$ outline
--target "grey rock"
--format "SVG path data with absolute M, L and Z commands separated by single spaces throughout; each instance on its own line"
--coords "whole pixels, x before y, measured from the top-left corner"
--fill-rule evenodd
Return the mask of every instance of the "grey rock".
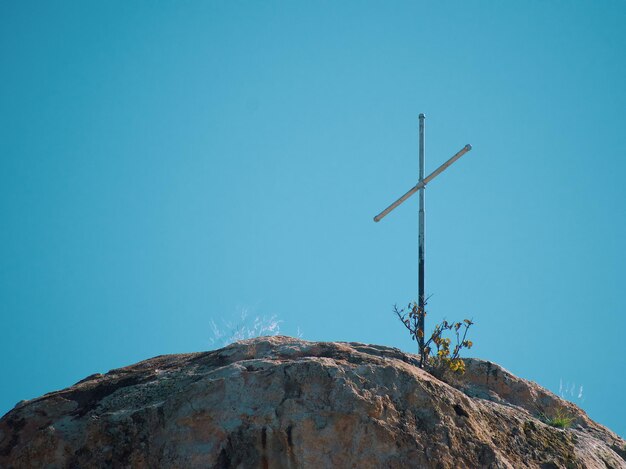
M 467 358 L 465 375 L 446 375 L 442 381 L 417 367 L 417 357 L 394 348 L 356 343 L 312 342 L 281 336 L 250 339 L 210 352 L 161 356 L 106 373 L 91 375 L 73 386 L 20 404 L 0 419 L 0 468 L 409 468 L 626 468 L 626 443 L 614 433 L 589 419 L 581 409 L 535 384 L 515 376 L 493 362 Z M 574 418 L 572 428 L 560 429 L 547 425 L 540 417 L 561 409 Z

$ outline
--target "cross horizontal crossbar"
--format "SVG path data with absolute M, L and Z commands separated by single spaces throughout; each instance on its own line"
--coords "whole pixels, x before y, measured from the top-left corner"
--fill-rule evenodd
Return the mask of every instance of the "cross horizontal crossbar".
M 472 149 L 471 145 L 467 144 L 463 148 L 424 179 L 421 181 L 407 192 L 378 215 L 374 217 L 374 221 L 378 222 L 390 212 L 406 200 L 413 194 L 424 187 L 437 176 L 466 153 Z

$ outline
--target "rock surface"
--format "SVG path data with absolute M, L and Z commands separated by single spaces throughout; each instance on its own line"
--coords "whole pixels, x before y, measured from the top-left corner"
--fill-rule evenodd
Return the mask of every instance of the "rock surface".
M 69 388 L 21 403 L 0 420 L 0 468 L 124 468 L 480 468 L 626 468 L 626 448 L 624 440 L 588 418 L 582 410 L 529 381 L 520 379 L 492 362 L 466 358 L 467 373 L 441 381 L 416 366 L 417 358 L 393 348 L 355 343 L 309 342 L 287 337 L 264 337 L 236 343 L 217 351 L 161 356 L 106 373 L 90 376 Z M 558 429 L 544 423 L 538 415 L 550 415 L 560 409 L 575 418 L 572 428 Z

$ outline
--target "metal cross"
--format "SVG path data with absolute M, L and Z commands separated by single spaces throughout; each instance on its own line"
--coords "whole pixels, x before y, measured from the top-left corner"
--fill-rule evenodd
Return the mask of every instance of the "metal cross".
M 390 212 L 397 207 L 417 191 L 419 191 L 419 215 L 418 256 L 418 307 L 421 312 L 424 312 L 425 301 L 424 286 L 424 192 L 426 185 L 466 153 L 470 151 L 472 147 L 468 144 L 424 179 L 424 165 L 425 161 L 424 144 L 424 126 L 425 114 L 419 114 L 419 178 L 417 184 L 397 200 L 379 214 L 374 217 L 374 221 L 378 222 Z M 420 352 L 424 347 L 424 314 L 421 314 L 418 321 L 418 330 L 422 332 L 418 336 L 418 341 Z

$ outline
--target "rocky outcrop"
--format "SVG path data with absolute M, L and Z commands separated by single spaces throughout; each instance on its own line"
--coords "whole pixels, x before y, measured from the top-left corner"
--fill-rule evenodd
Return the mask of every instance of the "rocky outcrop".
M 161 356 L 121 369 L 90 376 L 70 388 L 19 404 L 0 420 L 0 468 L 98 468 L 102 467 L 129 468 L 514 468 L 626 468 L 625 440 L 588 418 L 583 411 L 533 383 L 516 377 L 494 363 L 473 359 L 466 360 L 467 373 L 441 381 L 416 366 L 416 357 L 393 348 L 355 343 L 309 342 L 287 337 L 265 337 L 235 343 L 223 349 L 201 353 Z M 561 409 L 575 419 L 571 428 L 558 430 L 540 419 Z

